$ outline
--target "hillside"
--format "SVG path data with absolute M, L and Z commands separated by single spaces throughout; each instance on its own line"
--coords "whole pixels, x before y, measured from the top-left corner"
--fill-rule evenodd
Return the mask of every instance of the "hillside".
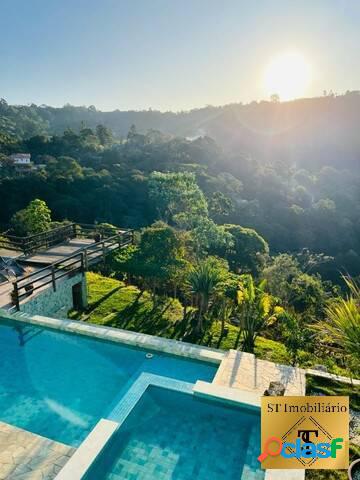
M 143 133 L 150 129 L 155 129 L 167 134 L 192 138 L 198 136 L 210 136 L 227 152 L 239 152 L 261 161 L 280 159 L 290 160 L 300 166 L 309 167 L 325 165 L 355 167 L 358 163 L 360 156 L 360 138 L 358 134 L 358 126 L 360 122 L 360 92 L 349 92 L 344 95 L 305 99 L 282 103 L 262 102 L 253 102 L 247 105 L 237 104 L 215 107 L 210 106 L 199 109 L 179 113 L 152 111 L 124 111 L 100 112 L 94 106 L 78 107 L 67 105 L 61 108 L 46 106 L 10 106 L 3 99 L 0 103 L 0 132 L 27 138 L 39 134 L 61 134 L 67 127 L 78 131 L 82 127 L 94 128 L 101 123 L 111 129 L 117 138 L 124 138 L 132 124 L 136 125 L 138 131 Z

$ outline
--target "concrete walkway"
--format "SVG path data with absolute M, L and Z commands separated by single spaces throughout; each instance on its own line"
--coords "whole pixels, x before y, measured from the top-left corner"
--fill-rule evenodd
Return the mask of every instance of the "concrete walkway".
M 222 362 L 213 381 L 216 385 L 240 389 L 256 393 L 261 396 L 268 387 L 271 381 L 277 381 L 282 383 L 286 388 L 285 395 L 291 395 L 296 396 L 305 394 L 306 383 L 304 370 L 267 361 L 258 359 L 252 354 L 247 353 L 234 350 L 230 350 Z
M 0 422 L 0 480 L 52 480 L 69 459 L 75 450 L 67 445 L 56 442 L 5 423 Z

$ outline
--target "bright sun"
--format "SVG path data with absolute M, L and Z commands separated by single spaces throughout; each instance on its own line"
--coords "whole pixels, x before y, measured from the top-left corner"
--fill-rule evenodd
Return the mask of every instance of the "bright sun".
M 310 65 L 301 54 L 295 53 L 286 53 L 273 58 L 270 62 L 265 70 L 264 79 L 264 87 L 267 95 L 278 94 L 281 100 L 289 100 L 300 97 L 305 96 L 308 87 L 311 81 L 311 69 Z

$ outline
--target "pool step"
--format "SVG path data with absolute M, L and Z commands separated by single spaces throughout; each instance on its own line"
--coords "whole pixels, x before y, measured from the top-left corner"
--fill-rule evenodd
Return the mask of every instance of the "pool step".
M 241 477 L 241 480 L 259 480 L 263 479 L 264 472 L 261 468 L 260 464 L 257 459 L 260 451 L 261 442 L 260 441 L 260 429 L 256 426 L 252 426 L 250 432 L 249 437 L 248 444 L 244 461 L 244 465 Z

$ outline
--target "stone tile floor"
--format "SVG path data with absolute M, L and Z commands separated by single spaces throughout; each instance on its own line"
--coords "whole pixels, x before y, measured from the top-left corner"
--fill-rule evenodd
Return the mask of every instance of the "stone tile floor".
M 69 459 L 75 450 L 68 446 L 45 438 L 15 427 L 2 422 L 0 422 L 0 480 L 52 480 Z
M 230 350 L 221 364 L 213 381 L 213 384 L 255 392 L 262 396 L 272 380 L 280 382 L 286 387 L 285 394 L 294 396 L 305 395 L 306 380 L 305 379 L 305 371 L 301 369 L 273 363 L 268 361 L 257 359 L 254 355 L 240 351 Z

